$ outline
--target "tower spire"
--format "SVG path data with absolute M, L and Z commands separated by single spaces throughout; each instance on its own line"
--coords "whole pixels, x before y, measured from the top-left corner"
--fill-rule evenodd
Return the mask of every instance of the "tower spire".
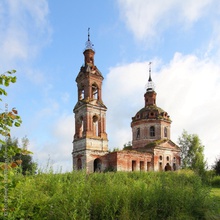
M 152 62 L 149 62 L 149 75 L 147 87 L 147 91 L 150 91 L 148 92 L 153 91 L 154 91 L 154 87 L 155 87 L 151 77 L 151 66 Z
M 94 48 L 92 47 L 94 46 L 92 42 L 90 40 L 90 28 L 88 28 L 88 39 L 85 44 L 86 46 L 84 50 L 84 51 L 87 50 L 91 50 L 95 52 Z
M 149 77 L 148 82 L 151 81 L 152 81 L 151 76 L 151 66 L 152 62 L 149 62 Z
M 88 41 L 90 41 L 90 28 L 88 28 Z

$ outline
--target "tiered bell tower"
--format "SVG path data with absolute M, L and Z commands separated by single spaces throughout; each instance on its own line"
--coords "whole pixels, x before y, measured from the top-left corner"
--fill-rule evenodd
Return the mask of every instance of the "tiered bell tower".
M 101 163 L 98 157 L 105 155 L 108 151 L 108 142 L 106 130 L 106 114 L 107 108 L 104 104 L 102 100 L 102 82 L 104 78 L 101 73 L 95 65 L 94 60 L 95 51 L 92 43 L 90 40 L 89 28 L 88 31 L 88 39 L 86 43 L 86 47 L 83 53 L 84 55 L 84 65 L 81 67 L 77 77 L 76 76 L 76 81 L 78 89 L 78 100 L 73 110 L 75 117 L 75 133 L 73 143 L 73 150 L 72 154 L 73 158 L 73 169 L 78 170 L 84 169 L 88 172 L 93 172 L 99 170 L 101 171 L 105 169 Z

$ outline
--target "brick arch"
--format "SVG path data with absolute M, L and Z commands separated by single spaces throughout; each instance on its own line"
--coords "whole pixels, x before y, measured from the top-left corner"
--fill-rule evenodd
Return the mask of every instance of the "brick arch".
M 102 162 L 100 158 L 96 158 L 94 161 L 94 172 L 101 172 L 102 164 Z

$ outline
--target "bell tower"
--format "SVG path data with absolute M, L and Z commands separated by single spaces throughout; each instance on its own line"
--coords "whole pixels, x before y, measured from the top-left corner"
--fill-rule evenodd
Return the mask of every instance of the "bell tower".
M 102 82 L 104 78 L 101 73 L 95 65 L 94 61 L 95 51 L 92 43 L 90 40 L 90 34 L 88 28 L 88 38 L 85 49 L 83 53 L 84 57 L 84 63 L 81 67 L 76 79 L 77 86 L 78 90 L 78 100 L 73 110 L 75 117 L 75 132 L 73 140 L 73 150 L 72 154 L 73 160 L 73 170 L 79 170 L 84 169 L 88 172 L 93 172 L 97 170 L 101 171 L 105 169 L 104 164 L 103 166 L 99 157 L 104 155 L 108 153 L 108 142 L 106 130 L 106 114 L 107 108 L 104 104 L 102 100 Z

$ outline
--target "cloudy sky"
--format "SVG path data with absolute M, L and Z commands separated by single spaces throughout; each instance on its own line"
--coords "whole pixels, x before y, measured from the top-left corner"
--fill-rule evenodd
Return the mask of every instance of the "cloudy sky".
M 103 89 L 103 100 L 108 108 L 107 115 L 107 129 L 110 149 L 117 148 L 122 148 L 124 144 L 131 140 L 131 117 L 144 106 L 144 99 L 145 87 L 148 77 L 148 63 L 152 60 L 152 78 L 156 85 L 157 99 L 157 105 L 167 111 L 173 120 L 171 139 L 176 143 L 184 128 L 190 134 L 198 134 L 205 148 L 205 156 L 210 166 L 220 152 L 220 23 L 220 4 L 219 0 L 105 0 L 60 1 L 56 0 L 1 0 L 0 5 L 0 61 L 1 73 L 13 69 L 17 70 L 17 83 L 7 88 L 8 96 L 1 104 L 1 109 L 4 109 L 4 104 L 8 102 L 9 108 L 16 107 L 23 121 L 22 127 L 12 129 L 12 136 L 20 138 L 27 136 L 31 142 L 29 148 L 34 154 L 34 158 L 43 169 L 48 161 L 57 169 L 67 171 L 71 170 L 72 162 L 71 156 L 74 131 L 74 116 L 72 110 L 77 101 L 76 85 L 75 79 L 84 60 L 83 51 L 87 37 L 87 30 L 90 26 L 90 35 L 96 51 L 95 63 L 104 76 Z

